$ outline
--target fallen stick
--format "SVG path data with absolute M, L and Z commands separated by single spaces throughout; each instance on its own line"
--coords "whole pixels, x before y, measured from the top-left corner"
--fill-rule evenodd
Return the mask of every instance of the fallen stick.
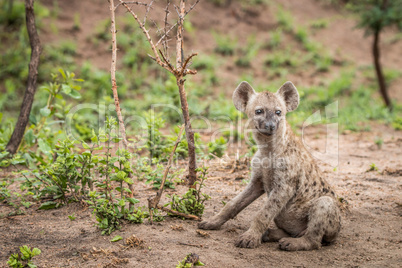
M 198 221 L 202 220 L 199 217 L 194 215 L 182 213 L 168 208 L 166 207 L 160 206 L 162 205 L 157 205 L 157 208 L 162 210 L 166 212 L 168 212 L 177 216 L 180 216 L 189 219 Z
M 178 242 L 179 245 L 190 246 L 201 248 L 203 247 L 203 245 L 191 244 L 186 243 L 182 242 Z
M 179 132 L 178 136 L 172 151 L 169 158 L 168 163 L 165 169 L 162 179 L 161 185 L 158 191 L 155 196 L 151 197 L 148 198 L 148 207 L 150 211 L 150 219 L 151 225 L 153 222 L 153 210 L 157 207 L 162 195 L 166 179 L 170 169 L 174 156 L 174 154 L 179 143 L 184 129 L 184 125 L 182 125 Z

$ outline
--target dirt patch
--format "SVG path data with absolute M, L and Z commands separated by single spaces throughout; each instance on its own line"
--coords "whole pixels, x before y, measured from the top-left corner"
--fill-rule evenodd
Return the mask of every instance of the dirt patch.
M 58 210 L 38 211 L 34 208 L 27 210 L 27 215 L 5 218 L 0 221 L 1 234 L 0 263 L 5 263 L 10 254 L 17 251 L 19 246 L 25 244 L 42 249 L 42 254 L 34 258 L 39 267 L 172 267 L 191 253 L 199 255 L 202 262 L 208 267 L 333 267 L 399 267 L 402 260 L 401 252 L 402 238 L 401 232 L 402 224 L 402 184 L 400 175 L 387 173 L 399 169 L 402 156 L 402 133 L 378 126 L 387 132 L 382 149 L 370 150 L 376 133 L 340 135 L 339 168 L 334 171 L 333 167 L 319 162 L 329 181 L 347 205 L 343 212 L 342 229 L 339 237 L 335 243 L 310 252 L 284 252 L 279 249 L 277 243 L 264 243 L 256 249 L 242 249 L 234 246 L 235 238 L 248 229 L 251 219 L 261 206 L 266 198 L 260 198 L 242 212 L 234 219 L 226 223 L 220 230 L 204 232 L 197 229 L 195 221 L 185 221 L 175 218 L 167 218 L 162 223 L 127 225 L 110 236 L 101 236 L 90 210 L 78 204 L 71 204 Z M 249 175 L 243 170 L 231 172 L 211 167 L 209 178 L 206 182 L 205 191 L 213 197 L 207 202 L 204 218 L 210 217 L 218 212 L 226 202 L 242 191 L 246 184 L 242 181 L 235 178 Z M 326 140 L 322 138 L 315 138 L 323 131 L 311 128 L 308 137 L 316 137 L 305 141 L 310 147 L 319 149 Z M 142 183 L 136 183 L 136 197 L 143 202 L 155 192 Z M 109 242 L 114 235 L 121 235 L 124 239 L 115 243 Z M 179 185 L 176 190 L 168 190 L 168 192 L 183 193 L 187 188 Z M 376 164 L 378 171 L 366 172 L 372 162 Z M 2 205 L 0 212 L 5 214 L 8 208 Z M 70 221 L 68 216 L 75 213 L 75 221 Z

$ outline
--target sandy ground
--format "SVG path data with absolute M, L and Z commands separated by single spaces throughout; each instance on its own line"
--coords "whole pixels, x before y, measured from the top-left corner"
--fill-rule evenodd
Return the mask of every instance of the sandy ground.
M 343 226 L 339 237 L 335 243 L 317 250 L 306 252 L 284 252 L 279 249 L 277 243 L 264 243 L 256 249 L 235 248 L 234 243 L 237 236 L 248 229 L 250 220 L 265 200 L 261 197 L 218 231 L 209 231 L 206 238 L 197 233 L 196 222 L 170 218 L 160 223 L 150 224 L 127 225 L 110 236 L 101 236 L 90 210 L 79 204 L 72 204 L 57 210 L 43 211 L 36 210 L 37 206 L 30 208 L 25 215 L 6 218 L 0 221 L 0 263 L 4 264 L 10 254 L 17 251 L 18 247 L 25 244 L 42 249 L 42 254 L 34 259 L 38 267 L 173 267 L 189 253 L 196 253 L 208 267 L 399 267 L 402 260 L 401 250 L 402 238 L 401 232 L 402 200 L 401 164 L 402 154 L 402 133 L 380 126 L 378 132 L 389 133 L 383 136 L 384 142 L 380 150 L 374 143 L 376 132 L 341 135 L 339 139 L 339 167 L 336 171 L 328 165 L 319 162 L 329 181 L 336 188 L 338 196 L 346 199 L 349 205 L 343 212 Z M 228 201 L 241 191 L 246 186 L 241 178 L 248 179 L 248 170 L 241 170 L 233 174 L 215 167 L 211 167 L 209 179 L 206 183 L 205 192 L 211 195 L 212 199 L 206 202 L 205 219 L 218 212 L 223 206 L 222 201 Z M 306 138 L 307 144 L 320 151 L 325 143 L 324 135 L 320 129 L 311 129 Z M 143 201 L 154 192 L 142 183 L 137 183 L 136 188 L 136 197 Z M 144 240 L 144 248 L 125 248 L 125 239 L 133 235 Z M 124 239 L 113 244 L 109 241 L 115 235 L 121 235 Z M 377 164 L 378 171 L 367 172 L 371 163 Z M 179 185 L 175 191 L 181 193 L 187 188 Z M 74 213 L 77 217 L 74 221 L 70 221 L 68 216 Z M 7 212 L 7 207 L 1 206 L 1 213 Z
M 351 133 L 339 136 L 339 166 L 335 171 L 332 166 L 319 162 L 338 195 L 348 201 L 348 209 L 343 210 L 343 227 L 338 239 L 334 244 L 309 252 L 282 252 L 276 243 L 265 243 L 255 249 L 241 249 L 234 246 L 234 239 L 249 227 L 251 217 L 256 213 L 264 200 L 259 199 L 217 231 L 208 231 L 208 237 L 202 237 L 197 233 L 196 222 L 170 218 L 155 224 L 126 225 L 110 237 L 101 236 L 89 209 L 79 204 L 71 204 L 58 210 L 38 211 L 36 205 L 27 210 L 26 215 L 0 219 L 0 266 L 4 268 L 9 255 L 18 251 L 18 246 L 26 245 L 42 249 L 42 254 L 34 258 L 37 267 L 173 267 L 189 253 L 197 253 L 208 267 L 399 267 L 402 262 L 401 246 L 402 210 L 402 133 L 385 126 L 374 125 L 371 132 Z M 250 33 L 257 33 L 257 39 L 269 42 L 268 31 L 275 28 L 275 19 L 270 14 L 272 6 L 257 10 L 242 10 L 239 5 L 228 8 L 216 7 L 208 1 L 199 5 L 191 16 L 191 20 L 198 33 L 185 42 L 192 51 L 210 53 L 215 48 L 211 30 L 247 37 Z M 316 32 L 313 37 L 320 41 L 334 53 L 341 50 L 341 57 L 363 66 L 370 64 L 370 43 L 361 30 L 352 30 L 355 22 L 349 18 L 345 19 L 338 11 L 312 0 L 304 1 L 288 0 L 283 2 L 284 6 L 290 8 L 297 24 L 307 25 L 314 19 L 329 18 L 331 22 L 328 28 Z M 100 69 L 108 70 L 110 65 L 109 43 L 102 43 L 95 48 L 88 40 L 94 33 L 96 25 L 110 15 L 105 1 L 92 0 L 84 1 L 58 1 L 62 12 L 57 21 L 59 32 L 55 36 L 50 30 L 41 32 L 43 43 L 56 42 L 65 37 L 78 41 L 78 58 L 89 60 Z M 222 201 L 228 201 L 246 187 L 241 178 L 248 179 L 248 170 L 242 170 L 232 174 L 227 170 L 219 170 L 212 166 L 204 191 L 213 197 L 206 204 L 205 218 L 211 217 L 223 207 Z M 246 71 L 235 67 L 233 62 L 226 62 L 220 67 L 219 74 L 222 80 L 219 91 L 227 88 L 227 96 L 231 95 L 234 81 Z M 400 43 L 383 42 L 383 62 L 390 68 L 400 68 L 402 59 L 394 54 L 402 48 Z M 319 128 L 313 128 L 307 132 L 306 141 L 310 147 L 321 152 L 325 151 L 325 133 Z M 307 71 L 302 74 L 290 74 L 289 80 L 302 85 L 318 83 L 322 77 L 315 76 Z M 155 192 L 140 181 L 136 186 L 136 197 L 145 205 L 146 198 Z M 144 240 L 144 248 L 126 248 L 124 240 L 133 235 Z M 256 81 L 264 81 L 267 74 L 259 69 L 261 56 L 251 66 Z M 80 13 L 82 29 L 78 32 L 72 31 L 74 13 Z M 391 97 L 401 98 L 399 83 L 394 83 L 391 87 Z M 373 141 L 379 136 L 385 141 L 381 149 Z M 109 241 L 115 235 L 121 235 L 124 239 L 113 244 Z M 0 213 L 4 214 L 11 210 L 4 204 L 0 204 Z M 372 162 L 378 167 L 378 171 L 367 172 Z M 186 187 L 178 186 L 175 191 L 179 193 L 185 192 Z M 68 216 L 76 213 L 75 221 L 70 221 Z M 53 1 L 41 1 L 50 7 Z M 245 38 L 240 38 L 239 43 L 245 42 Z

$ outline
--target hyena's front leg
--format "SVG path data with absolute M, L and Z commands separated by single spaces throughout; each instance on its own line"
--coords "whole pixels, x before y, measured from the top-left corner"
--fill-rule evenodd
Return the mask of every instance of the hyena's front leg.
M 237 247 L 250 248 L 255 248 L 261 244 L 262 237 L 268 228 L 271 222 L 281 211 L 294 194 L 294 188 L 289 185 L 279 184 L 268 194 L 268 199 L 262 208 L 254 218 L 248 231 L 247 231 L 238 238 L 235 244 Z
M 209 219 L 198 224 L 198 228 L 203 229 L 210 230 L 219 229 L 224 223 L 230 219 L 234 218 L 237 214 L 250 204 L 264 193 L 263 185 L 260 179 L 254 176 L 253 175 L 250 182 L 244 190 L 233 199 L 224 206 L 220 213 Z

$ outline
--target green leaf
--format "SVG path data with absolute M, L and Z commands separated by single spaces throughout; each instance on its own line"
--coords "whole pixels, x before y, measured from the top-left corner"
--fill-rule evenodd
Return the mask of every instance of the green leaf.
M 26 142 L 27 142 L 28 145 L 32 145 L 34 143 L 35 139 L 35 137 L 32 129 L 30 129 L 25 133 L 25 137 L 24 137 Z
M 125 201 L 122 199 L 121 199 L 118 204 L 120 207 L 124 207 L 125 205 Z
M 48 144 L 47 142 L 42 139 L 38 139 L 38 145 L 40 149 L 41 149 L 43 153 L 49 153 L 51 152 L 51 148 Z
M 129 188 L 124 188 L 124 191 L 129 193 L 133 193 L 132 192 Z
M 9 152 L 8 151 L 4 151 L 0 153 L 0 159 L 5 157 L 5 156 L 9 155 Z
M 46 105 L 45 108 L 44 106 L 41 110 L 40 108 L 40 114 L 45 117 L 48 117 L 50 115 L 51 111 Z
M 58 69 L 58 70 L 65 80 L 67 77 L 63 69 L 61 68 Z
M 21 247 L 20 246 L 20 250 L 22 254 L 22 258 L 23 260 L 28 259 L 30 258 L 31 252 L 29 248 L 25 245 Z
M 79 99 L 81 98 L 81 94 L 77 91 L 75 90 L 71 90 L 71 91 L 68 95 L 75 99 Z
M 123 171 L 119 171 L 116 175 L 119 180 L 125 180 L 126 176 L 127 178 L 127 173 Z
M 31 263 L 27 263 L 28 267 L 31 268 L 37 268 L 37 266 L 36 265 Z
M 127 198 L 126 200 L 133 204 L 139 203 L 140 201 L 138 199 L 132 198 Z
M 115 242 L 119 241 L 123 239 L 121 236 L 117 235 L 112 239 L 109 241 L 114 242 Z
M 34 125 L 38 125 L 36 124 L 38 123 L 36 117 L 31 113 L 29 116 L 29 122 Z
M 127 177 L 126 176 L 123 180 L 127 183 L 129 184 L 133 184 L 133 182 L 131 178 Z
M 72 88 L 70 86 L 66 84 L 62 84 L 62 89 L 63 93 L 67 94 L 68 95 L 72 92 Z
M 56 207 L 58 204 L 57 202 L 51 201 L 47 201 L 49 202 L 42 203 L 40 207 L 38 208 L 40 209 L 47 210 L 51 209 L 56 208 Z
M 59 99 L 63 99 L 63 96 L 60 94 L 56 94 L 55 97 Z
M 87 143 L 83 142 L 82 145 L 84 149 L 90 149 L 90 147 Z
M 3 114 L 4 113 L 0 113 L 0 124 L 2 122 Z
M 205 264 L 200 261 L 198 261 L 193 265 L 196 266 L 205 266 Z
M 91 141 L 95 143 L 99 142 L 98 141 L 98 138 L 95 133 L 93 129 L 92 132 L 92 134 Z
M 41 254 L 41 250 L 37 248 L 33 248 L 32 252 L 32 256 L 36 256 L 40 254 Z

